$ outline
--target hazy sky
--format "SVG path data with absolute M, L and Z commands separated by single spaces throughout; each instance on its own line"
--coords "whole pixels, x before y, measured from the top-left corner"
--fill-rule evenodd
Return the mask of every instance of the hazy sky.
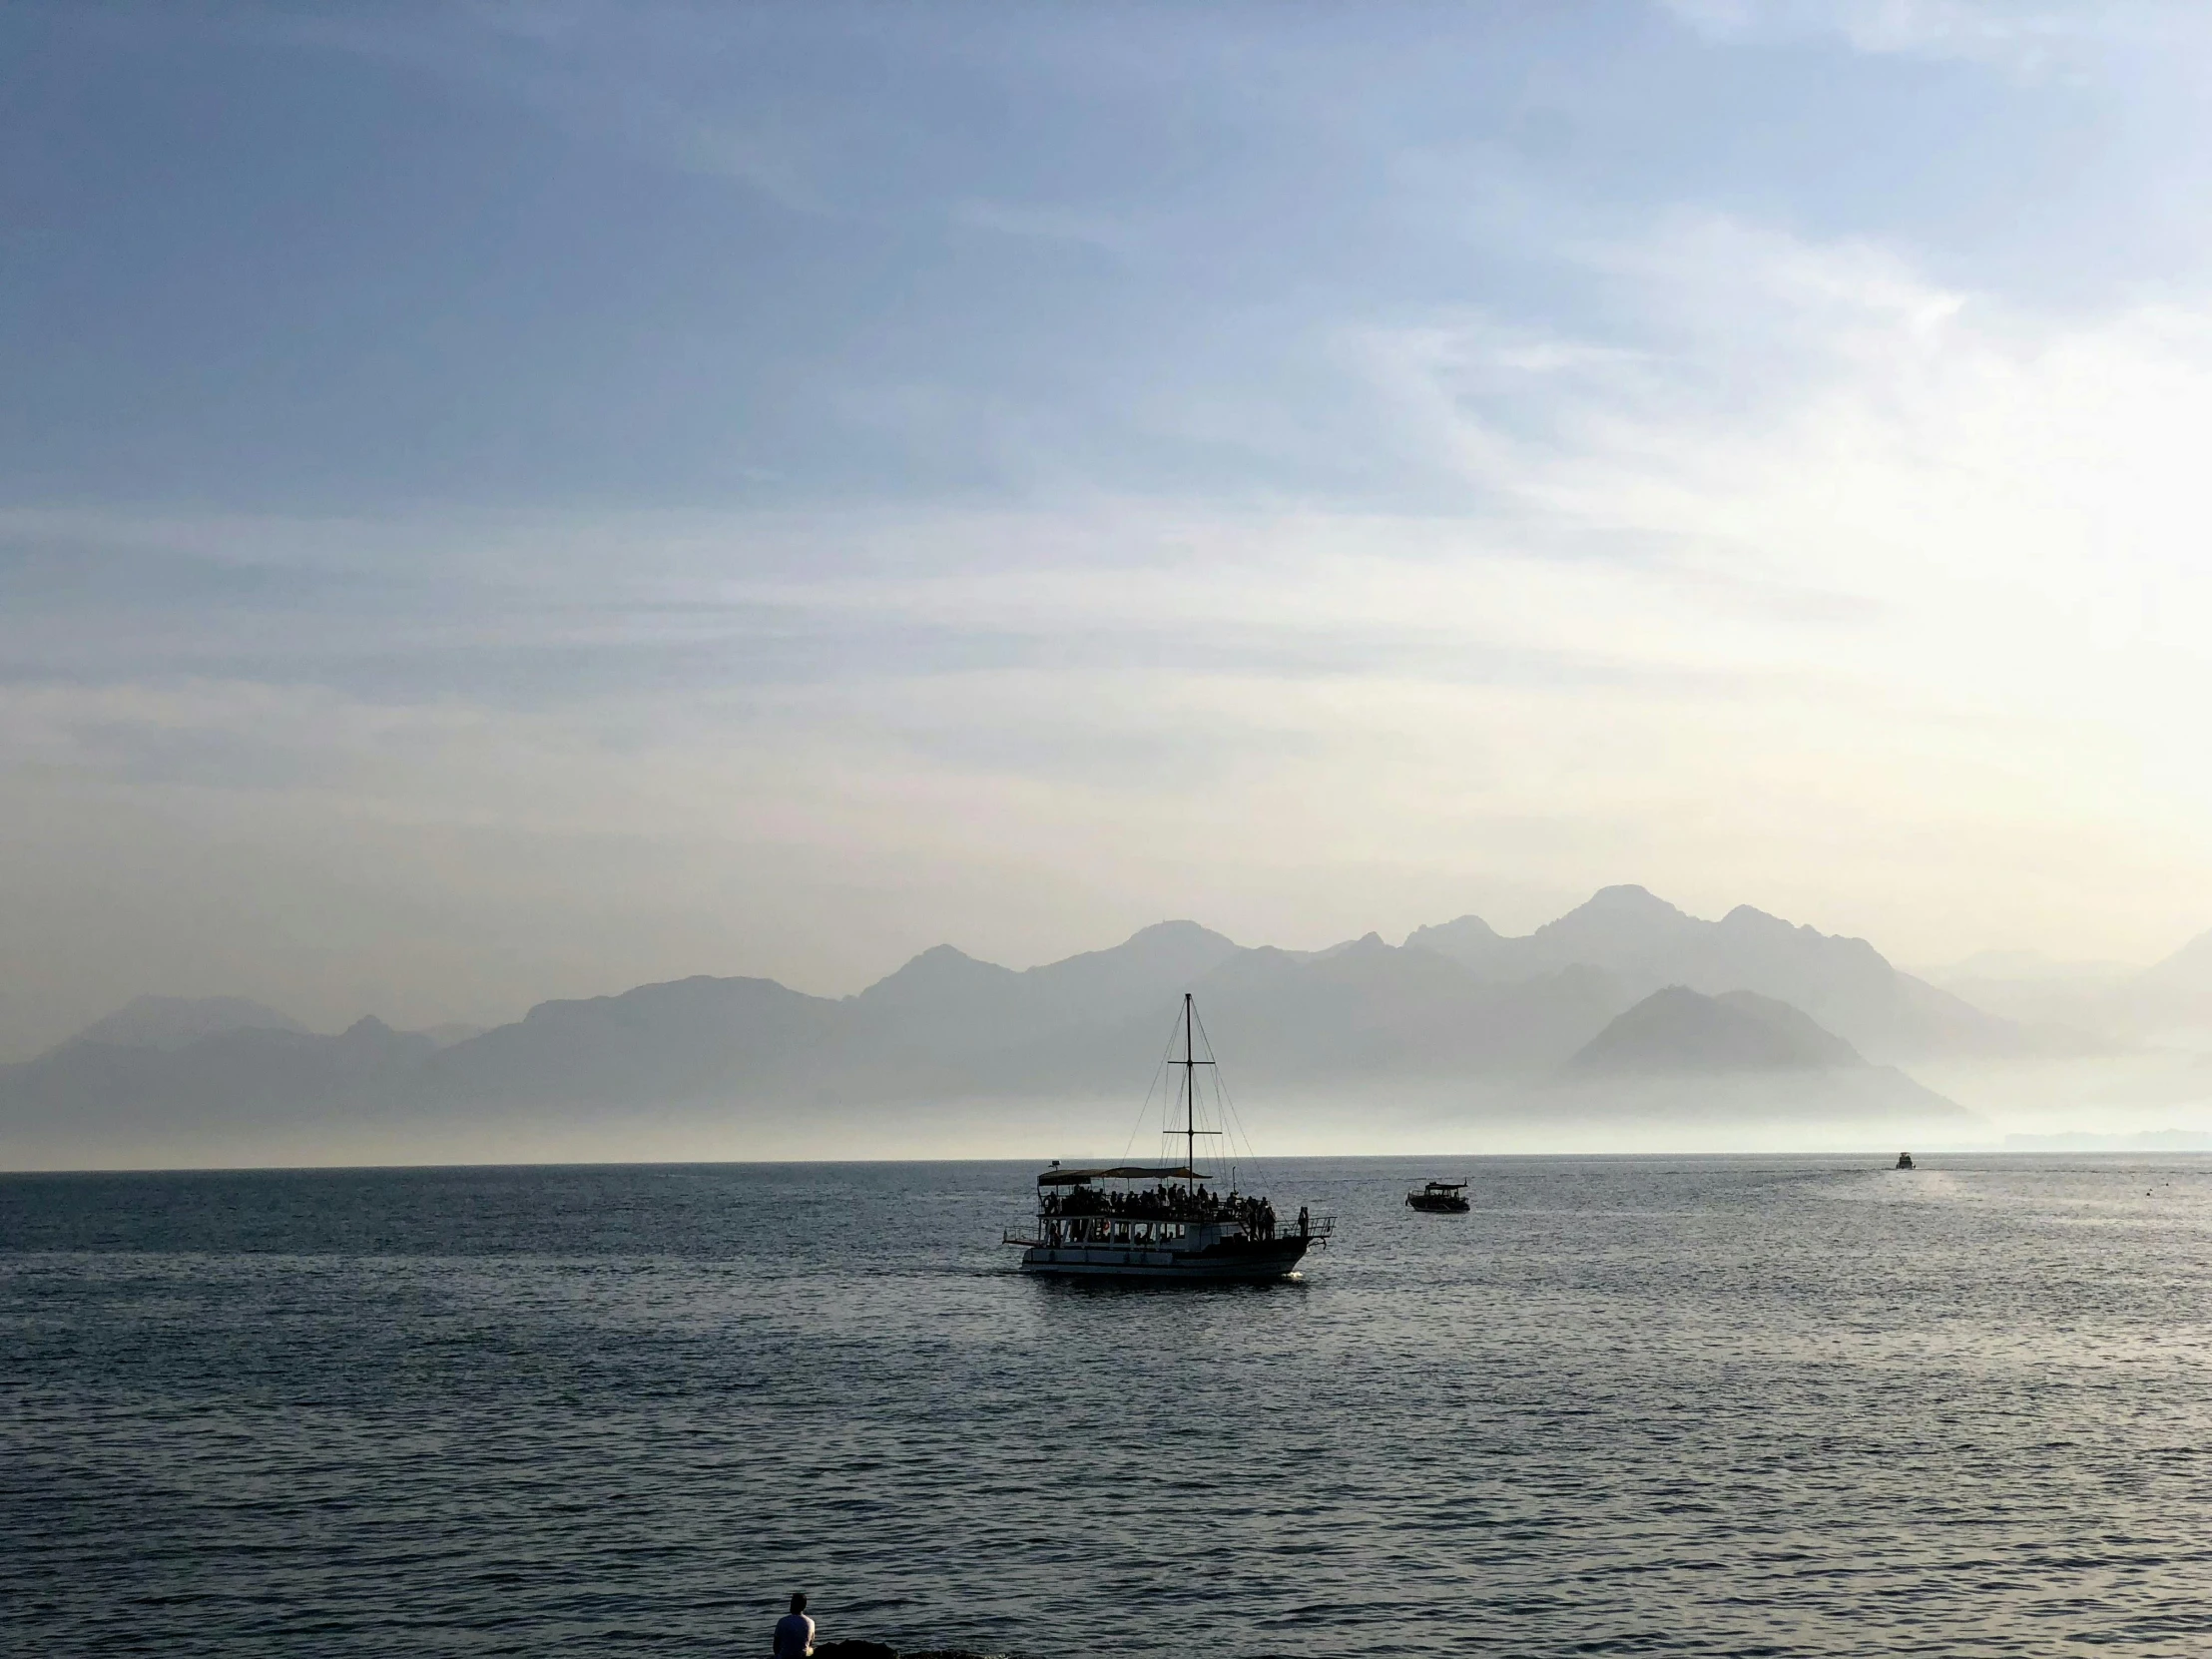
M 1705 915 L 1744 901 L 1929 962 L 2004 945 L 2147 960 L 2212 924 L 2212 484 L 2211 7 L 1945 3 L 916 5 L 43 6 L 0 10 L 0 1054 L 28 1052 L 139 991 L 253 994 L 315 1022 L 508 1018 L 532 1000 L 708 970 L 847 991 L 939 939 L 1018 966 L 1187 914 L 1248 941 L 1311 945 L 1474 911 L 1521 930 L 1610 881 L 1639 881 Z

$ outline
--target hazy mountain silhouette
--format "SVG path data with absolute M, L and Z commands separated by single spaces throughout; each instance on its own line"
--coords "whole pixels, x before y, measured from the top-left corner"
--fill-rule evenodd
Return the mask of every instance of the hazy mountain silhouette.
M 2212 1029 L 2212 932 L 2200 934 L 2171 955 L 2136 976 L 2111 1001 L 2107 1011 L 2112 1022 L 2133 1033 L 2146 1035 L 2191 1030 L 2201 1033 Z
M 335 1036 L 262 1027 L 226 1030 L 167 1048 L 75 1039 L 30 1062 L 0 1069 L 0 1150 L 60 1134 L 77 1144 L 112 1144 L 120 1154 L 151 1144 L 186 1149 L 206 1138 L 288 1127 L 346 1105 L 372 1099 L 435 1051 L 431 1038 L 397 1031 L 370 1016 Z
M 2137 978 L 2138 985 L 2212 997 L 2212 930 L 2195 937 L 2170 956 L 2148 968 Z
M 1638 888 L 1611 888 L 1525 939 L 1502 938 L 1473 918 L 1422 930 L 1398 948 L 1372 934 L 1319 953 L 1243 947 L 1190 921 L 1160 923 L 1115 946 L 1017 972 L 939 945 L 850 998 L 814 997 L 766 979 L 699 977 L 536 1006 L 522 1020 L 446 1045 L 369 1020 L 334 1038 L 275 1029 L 228 1030 L 163 1049 L 81 1039 L 27 1065 L 0 1068 L 0 1160 L 63 1156 L 11 1149 L 152 1137 L 166 1144 L 208 1125 L 243 1133 L 259 1123 L 340 1123 L 403 1135 L 505 1125 L 520 1142 L 549 1124 L 847 1124 L 860 1154 L 870 1125 L 920 1122 L 949 1103 L 1003 1102 L 1017 1116 L 1057 1101 L 1136 1102 L 1168 1043 L 1181 992 L 1190 988 L 1238 1087 L 1348 1115 L 1369 1100 L 1499 1101 L 1560 1076 L 1683 1075 L 1685 1068 L 1893 1072 L 1859 1063 L 1856 1034 L 1808 1006 L 1841 1007 L 1878 1034 L 1960 1032 L 1977 1041 L 2002 1022 L 1928 1004 L 1870 947 L 1739 909 L 1717 924 L 1690 917 Z
M 621 995 L 540 1003 L 521 1020 L 435 1052 L 394 1089 L 407 1104 L 440 1106 L 652 1102 L 731 1098 L 778 1089 L 794 1056 L 821 1051 L 836 1029 L 840 1003 L 794 991 L 770 979 L 696 977 L 635 988 Z
M 238 996 L 193 997 L 142 995 L 79 1032 L 72 1042 L 163 1049 L 181 1048 L 201 1038 L 225 1032 L 249 1030 L 303 1032 L 305 1028 L 292 1018 L 263 1004 Z
M 1638 885 L 1604 887 L 1582 905 L 1522 938 L 1503 937 L 1473 916 L 1413 931 L 1406 945 L 1450 956 L 1491 980 L 1520 979 L 1575 963 L 1607 969 L 1637 998 L 1670 984 L 1713 995 L 1741 989 L 1788 1002 L 1876 1059 L 2022 1052 L 2031 1041 L 2018 1027 L 1894 967 L 1866 940 L 1828 935 L 1741 905 L 1716 922 L 1692 917 Z
M 1144 928 L 1120 945 L 1018 972 L 972 958 L 946 944 L 924 952 L 853 998 L 851 1027 L 878 1049 L 916 1046 L 932 1054 L 1026 1045 L 1040 1035 L 1070 1026 L 1110 1025 L 1159 1006 L 1164 992 L 1195 984 L 1241 951 L 1236 942 L 1190 921 L 1168 921 Z
M 1196 986 L 1201 1010 L 1216 1034 L 1235 1043 L 1239 1072 L 1279 1082 L 1375 1075 L 1421 1076 L 1538 1074 L 1556 1064 L 1605 1026 L 1630 1000 L 1611 974 L 1579 965 L 1516 983 L 1492 983 L 1457 963 L 1424 950 L 1396 948 L 1371 934 L 1333 950 L 1302 957 L 1268 947 L 1241 952 Z
M 1403 942 L 1408 946 L 1423 948 L 1457 961 L 1486 978 L 1510 978 L 1519 976 L 1523 940 L 1502 936 L 1480 917 L 1469 913 L 1447 922 L 1416 928 Z
M 1909 1131 L 1938 1127 L 1954 1133 L 1976 1121 L 1971 1114 L 1894 1067 L 1872 1065 L 1850 1044 L 1790 1004 L 1742 990 L 1708 996 L 1678 985 L 1656 991 L 1616 1018 L 1562 1067 L 1557 1082 L 1561 1115 L 1683 1123 L 1895 1125 Z
M 2204 933 L 2147 969 L 2132 972 L 2113 962 L 2056 962 L 2031 951 L 1983 952 L 1934 974 L 1946 989 L 1987 1010 L 2018 1020 L 2048 1039 L 2073 1034 L 2072 1050 L 2083 1052 L 2179 1042 L 2184 1047 L 2197 1047 L 2212 1029 L 2212 932 Z
M 1775 1070 L 1818 1070 L 1865 1067 L 1868 1063 L 1853 1046 L 1787 1003 L 1740 990 L 1709 997 L 1679 985 L 1658 990 L 1613 1020 L 1567 1062 L 1571 1069 L 1588 1073 Z

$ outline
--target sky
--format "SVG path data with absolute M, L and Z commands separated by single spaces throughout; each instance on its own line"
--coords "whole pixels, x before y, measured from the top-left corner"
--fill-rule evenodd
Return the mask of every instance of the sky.
M 534 1001 L 709 971 L 847 993 L 939 941 L 1018 967 L 1187 915 L 1248 942 L 1308 946 L 1474 913 L 1521 932 L 1611 882 L 1636 881 L 1706 916 L 1744 901 L 1926 964 L 1999 948 L 2148 963 L 2212 924 L 2212 589 L 2203 434 L 2212 428 L 2212 9 L 1924 0 L 1313 5 L 49 5 L 18 0 L 0 20 L 0 1053 L 30 1054 L 139 992 L 254 995 L 317 1026 L 511 1019 Z

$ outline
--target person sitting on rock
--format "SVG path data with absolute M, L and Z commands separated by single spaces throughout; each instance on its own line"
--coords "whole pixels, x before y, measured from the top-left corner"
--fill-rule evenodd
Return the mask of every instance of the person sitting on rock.
M 776 1625 L 774 1641 L 774 1659 L 807 1659 L 814 1651 L 815 1622 L 805 1612 L 809 1600 L 804 1593 L 796 1593 L 791 1597 L 790 1612 Z

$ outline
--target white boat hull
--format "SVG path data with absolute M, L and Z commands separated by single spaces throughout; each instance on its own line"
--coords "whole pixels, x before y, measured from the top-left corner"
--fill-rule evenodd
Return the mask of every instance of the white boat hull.
M 1251 1244 L 1242 1249 L 1179 1252 L 1096 1244 L 1032 1245 L 1024 1251 L 1020 1265 L 1023 1272 L 1060 1276 L 1208 1282 L 1261 1282 L 1281 1279 L 1295 1272 L 1307 1249 L 1307 1240 L 1295 1237 Z

